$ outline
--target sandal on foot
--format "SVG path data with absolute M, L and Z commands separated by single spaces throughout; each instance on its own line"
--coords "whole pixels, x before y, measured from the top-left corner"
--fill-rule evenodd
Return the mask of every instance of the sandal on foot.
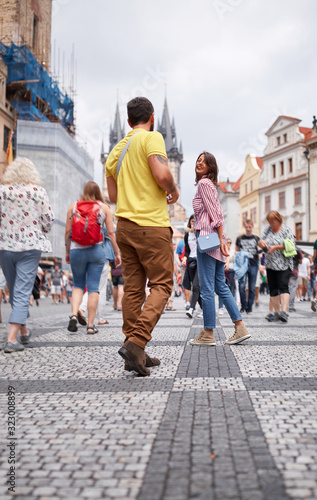
M 70 315 L 69 323 L 67 329 L 68 331 L 72 332 L 76 332 L 78 330 L 77 323 L 77 317 L 76 315 L 72 315 L 71 317 Z
M 93 325 L 94 326 L 87 326 L 87 334 L 92 335 L 98 333 L 99 330 Z
M 80 325 L 85 326 L 87 325 L 87 321 L 82 311 L 79 310 L 77 315 L 78 321 Z
M 105 325 L 109 324 L 109 321 L 107 320 L 101 319 L 103 320 L 99 320 L 98 323 L 98 325 Z

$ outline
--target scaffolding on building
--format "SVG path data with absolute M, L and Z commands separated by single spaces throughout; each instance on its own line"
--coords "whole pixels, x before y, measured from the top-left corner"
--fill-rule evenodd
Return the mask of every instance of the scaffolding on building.
M 18 111 L 20 119 L 35 121 L 43 121 L 60 122 L 71 135 L 75 134 L 74 119 L 74 103 L 67 93 L 62 93 L 56 81 L 51 77 L 40 63 L 36 59 L 26 45 L 18 46 L 12 42 L 10 47 L 0 42 L 0 53 L 4 62 L 8 68 L 7 85 L 7 94 L 12 106 Z

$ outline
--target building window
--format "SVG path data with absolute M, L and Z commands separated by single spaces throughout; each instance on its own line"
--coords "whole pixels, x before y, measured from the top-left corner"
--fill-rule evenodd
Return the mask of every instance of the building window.
M 285 208 L 286 204 L 285 206 L 285 190 L 284 192 L 280 192 L 279 195 L 279 209 L 281 209 Z
M 298 241 L 302 241 L 302 224 L 300 221 L 299 223 L 295 223 L 295 239 Z
M 250 217 L 253 223 L 256 224 L 256 207 L 252 208 L 251 207 L 250 216 Z
M 276 166 L 274 163 L 272 166 L 272 177 L 275 178 L 276 176 Z
M 293 165 L 292 158 L 290 158 L 288 159 L 289 169 L 289 173 L 292 173 L 293 171 Z
M 251 179 L 250 187 L 251 193 L 253 190 L 253 182 Z
M 284 163 L 282 160 L 280 163 L 280 175 L 283 176 L 284 174 Z
M 277 138 L 277 146 L 280 146 L 280 139 L 281 139 L 279 135 Z
M 10 137 L 10 129 L 8 127 L 4 126 L 3 143 L 3 150 L 6 151 L 7 151 L 8 146 Z
M 294 189 L 294 204 L 296 205 L 300 205 L 302 203 L 301 194 L 301 187 L 298 187 Z
M 247 218 L 248 220 L 248 212 L 246 211 L 247 212 L 243 212 L 242 215 L 242 222 L 244 222 Z
M 32 44 L 32 48 L 36 53 L 38 46 L 38 37 L 39 25 L 39 21 L 38 17 L 34 14 L 33 21 L 33 35 Z
M 265 212 L 268 213 L 271 209 L 271 196 L 269 195 L 267 196 L 265 196 Z
M 245 194 L 249 193 L 248 192 L 248 187 L 246 182 L 245 187 Z
M 285 144 L 287 141 L 287 135 L 286 133 L 283 135 L 284 141 Z

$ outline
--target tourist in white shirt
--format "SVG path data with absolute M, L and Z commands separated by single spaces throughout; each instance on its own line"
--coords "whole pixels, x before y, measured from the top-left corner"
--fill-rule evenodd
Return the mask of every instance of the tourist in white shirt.
M 310 278 L 310 264 L 309 260 L 306 256 L 302 259 L 302 263 L 298 265 L 298 276 L 299 282 L 298 280 L 299 285 L 298 286 L 300 299 L 301 301 L 306 300 L 306 296 L 308 281 Z

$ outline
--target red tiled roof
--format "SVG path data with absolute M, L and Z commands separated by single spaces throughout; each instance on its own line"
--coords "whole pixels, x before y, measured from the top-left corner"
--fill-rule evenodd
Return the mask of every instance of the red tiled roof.
M 233 191 L 237 191 L 240 187 L 240 182 L 243 175 L 243 173 L 238 180 L 236 182 L 233 188 Z
M 299 127 L 299 131 L 305 136 L 304 141 L 305 141 L 309 140 L 312 136 L 312 129 L 307 127 Z
M 263 165 L 263 161 L 260 157 L 256 157 L 256 160 L 259 167 L 260 168 L 262 169 Z
M 234 191 L 234 185 L 237 183 L 233 182 L 229 182 L 230 187 L 231 185 L 231 190 L 227 190 L 227 188 L 228 182 L 219 182 L 219 186 L 220 188 L 224 193 Z
M 277 118 L 284 118 L 298 121 L 302 121 L 300 119 L 284 115 L 281 115 Z

